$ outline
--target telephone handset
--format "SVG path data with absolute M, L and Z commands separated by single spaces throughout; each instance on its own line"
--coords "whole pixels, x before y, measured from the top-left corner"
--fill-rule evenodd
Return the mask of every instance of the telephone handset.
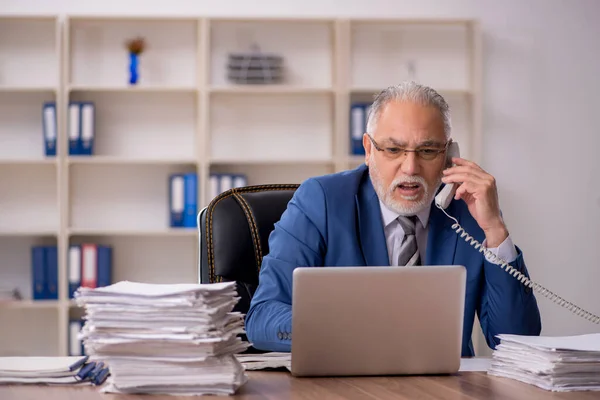
M 456 219 L 448 214 L 445 210 L 451 202 L 459 185 L 450 183 L 452 184 L 446 184 L 436 196 L 434 201 L 436 206 L 442 210 L 446 215 L 455 222 L 451 227 L 456 233 L 468 243 L 495 263 L 501 268 L 521 282 L 521 283 L 569 310 L 578 315 L 596 324 L 600 324 L 600 316 L 593 314 L 566 300 L 549 290 L 529 279 L 523 274 L 503 260 L 498 257 L 467 233 L 460 225 Z M 451 160 L 452 157 L 460 157 L 458 142 L 451 142 L 448 149 L 447 158 L 448 167 L 452 165 Z
M 453 183 L 445 184 L 440 192 L 436 195 L 435 200 L 436 205 L 444 209 L 448 207 L 454 196 L 457 188 L 457 185 Z M 451 161 L 452 157 L 459 158 L 460 156 L 460 152 L 459 147 L 457 142 L 453 141 L 449 144 L 447 155 L 447 165 L 448 167 L 453 165 Z

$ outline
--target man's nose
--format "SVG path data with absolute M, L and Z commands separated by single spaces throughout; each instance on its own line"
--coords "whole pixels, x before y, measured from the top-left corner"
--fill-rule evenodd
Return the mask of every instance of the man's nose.
M 406 152 L 403 156 L 404 158 L 401 163 L 401 171 L 406 175 L 414 175 L 419 173 L 419 165 L 416 153 L 414 152 Z

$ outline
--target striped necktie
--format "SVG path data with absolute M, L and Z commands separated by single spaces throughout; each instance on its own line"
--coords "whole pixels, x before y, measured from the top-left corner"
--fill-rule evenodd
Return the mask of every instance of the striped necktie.
M 397 266 L 411 266 L 420 265 L 420 258 L 415 233 L 415 225 L 416 217 L 414 216 L 408 217 L 400 216 L 397 218 L 403 229 L 405 234 L 400 247 Z

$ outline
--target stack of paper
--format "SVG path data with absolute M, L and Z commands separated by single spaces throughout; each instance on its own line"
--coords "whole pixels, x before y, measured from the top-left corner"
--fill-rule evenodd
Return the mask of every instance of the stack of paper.
M 67 357 L 41 357 L 26 356 L 22 357 L 0 357 L 0 384 L 32 384 L 65 385 L 93 384 L 97 385 L 103 383 L 108 374 L 108 370 L 103 363 L 88 362 L 88 357 L 75 356 Z
M 247 380 L 244 368 L 234 356 L 249 347 L 237 335 L 243 332 L 243 314 L 231 312 L 238 300 L 234 282 L 211 284 L 149 284 L 126 281 L 100 288 L 79 288 L 75 296 L 77 303 L 86 308 L 85 324 L 80 335 L 87 353 L 94 359 L 102 360 L 108 365 L 111 373 L 105 392 L 193 395 L 211 394 L 220 395 L 234 394 Z
M 493 353 L 491 366 L 488 374 L 510 378 L 534 385 L 547 390 L 556 391 L 595 391 L 600 390 L 600 334 L 589 334 L 585 335 L 558 337 L 545 337 L 510 335 L 499 335 L 501 342 Z
M 266 352 L 268 353 L 254 354 L 240 354 L 236 356 L 237 358 L 242 364 L 246 370 L 260 370 L 284 368 L 291 371 L 291 353 L 275 352 Z

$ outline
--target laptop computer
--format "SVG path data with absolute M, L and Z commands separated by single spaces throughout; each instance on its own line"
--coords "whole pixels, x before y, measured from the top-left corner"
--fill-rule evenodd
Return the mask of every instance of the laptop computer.
M 447 374 L 458 372 L 460 365 L 466 280 L 466 268 L 462 266 L 388 267 L 329 267 L 295 268 L 293 275 L 291 372 L 295 376 L 349 376 Z

